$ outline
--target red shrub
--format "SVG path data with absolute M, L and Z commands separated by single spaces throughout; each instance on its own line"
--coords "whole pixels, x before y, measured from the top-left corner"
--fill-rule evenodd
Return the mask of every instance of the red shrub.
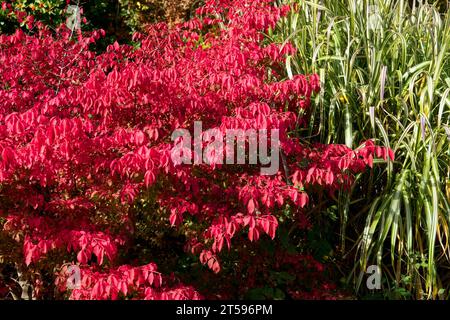
M 71 33 L 62 26 L 55 34 L 37 23 L 34 34 L 28 35 L 19 30 L 14 35 L 0 35 L 0 179 L 1 213 L 6 219 L 3 231 L 23 245 L 23 261 L 30 268 L 49 259 L 54 266 L 69 261 L 78 262 L 82 269 L 82 288 L 71 291 L 72 299 L 101 299 L 128 296 L 151 299 L 200 298 L 193 289 L 176 284 L 172 288 L 152 263 L 142 266 L 119 265 L 118 252 L 133 239 L 136 226 L 134 204 L 143 201 L 155 201 L 157 210 L 145 213 L 168 219 L 166 223 L 183 229 L 189 239 L 187 249 L 199 255 L 200 261 L 216 272 L 221 270 L 220 251 L 232 246 L 233 237 L 243 232 L 247 233 L 249 241 L 256 241 L 265 234 L 272 238 L 276 236 L 279 215 L 289 203 L 295 216 L 309 203 L 308 190 L 317 187 L 333 192 L 343 185 L 349 186 L 355 173 L 372 164 L 373 156 L 387 157 L 387 151 L 368 141 L 357 152 L 340 145 L 304 146 L 292 132 L 304 122 L 298 115 L 300 109 L 308 108 L 311 94 L 319 89 L 319 77 L 298 75 L 289 80 L 284 80 L 282 64 L 286 56 L 295 52 L 291 45 L 264 44 L 264 37 L 261 32 L 274 27 L 279 18 L 288 13 L 289 7 L 277 8 L 267 0 L 208 1 L 198 12 L 198 17 L 170 30 L 164 23 L 151 26 L 146 35 L 135 34 L 136 47 L 114 44 L 105 53 L 97 54 L 88 49 L 102 34 L 101 30 L 88 35 Z M 286 161 L 276 175 L 260 175 L 261 165 L 234 166 L 217 164 L 178 165 L 171 160 L 171 134 L 175 129 L 186 128 L 192 132 L 194 121 L 200 121 L 209 128 L 228 129 L 280 129 L 280 148 Z M 60 275 L 56 284 L 65 290 L 65 284 Z

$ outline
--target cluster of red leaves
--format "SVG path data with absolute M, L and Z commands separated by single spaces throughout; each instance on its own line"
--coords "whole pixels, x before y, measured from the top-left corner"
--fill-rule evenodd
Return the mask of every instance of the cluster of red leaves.
M 83 267 L 83 288 L 72 292 L 72 299 L 116 298 L 136 292 L 137 297 L 153 299 L 192 298 L 199 296 L 190 288 L 181 286 L 170 288 L 154 276 L 156 267 L 152 265 L 137 267 L 115 266 L 118 249 L 133 237 L 134 228 L 131 209 L 134 203 L 152 192 L 161 210 L 152 214 L 166 214 L 169 224 L 192 229 L 187 249 L 200 255 L 200 261 L 216 272 L 220 271 L 219 253 L 225 245 L 230 249 L 233 236 L 245 231 L 250 241 L 257 241 L 264 233 L 274 239 L 278 224 L 277 214 L 288 204 L 298 213 L 308 204 L 308 187 L 319 186 L 332 192 L 341 187 L 350 185 L 354 174 L 373 164 L 373 157 L 394 157 L 389 151 L 367 142 L 355 151 L 341 145 L 305 147 L 290 133 L 304 122 L 298 111 L 308 108 L 311 95 L 320 88 L 317 75 L 297 75 L 292 79 L 284 80 L 282 65 L 286 55 L 296 52 L 291 45 L 264 44 L 263 31 L 274 27 L 277 21 L 291 9 L 287 6 L 277 7 L 269 0 L 211 0 L 198 10 L 196 18 L 170 29 L 164 24 L 151 25 L 147 33 L 132 36 L 137 46 L 113 44 L 101 55 L 90 51 L 89 46 L 102 36 L 102 31 L 73 34 L 62 26 L 55 34 L 38 23 L 34 34 L 28 35 L 18 29 L 14 35 L 0 35 L 0 181 L 1 213 L 7 220 L 3 230 L 23 245 L 25 264 L 39 263 L 51 250 L 73 258 Z M 180 127 L 192 130 L 194 121 L 202 121 L 207 128 L 232 129 L 280 129 L 280 145 L 288 164 L 273 176 L 259 175 L 260 165 L 237 166 L 217 165 L 179 165 L 171 161 L 171 133 Z M 195 218 L 196 224 L 186 224 L 186 214 Z
M 130 297 L 134 299 L 147 300 L 198 300 L 202 297 L 191 287 L 180 285 L 170 286 L 172 287 L 163 286 L 163 276 L 157 270 L 157 266 L 153 263 L 137 267 L 133 267 L 128 265 L 123 265 L 115 269 L 109 269 L 107 273 L 95 271 L 90 268 L 84 268 L 81 277 L 81 281 L 79 288 L 75 288 L 71 294 L 71 298 L 77 300 L 94 300 L 117 299 L 120 297 Z M 56 280 L 57 285 L 64 291 L 67 280 L 68 270 L 67 265 L 62 268 Z

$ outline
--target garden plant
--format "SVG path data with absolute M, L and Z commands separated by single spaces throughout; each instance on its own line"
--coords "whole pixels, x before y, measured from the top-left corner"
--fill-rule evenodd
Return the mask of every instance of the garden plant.
M 436 2 L 393 0 L 217 0 L 173 2 L 169 1 L 20 1 L 2 1 L 0 12 L 0 299 L 147 299 L 151 300 L 208 299 L 289 299 L 394 298 L 435 299 L 448 297 L 450 201 L 450 14 L 445 1 Z M 382 289 L 375 293 L 366 288 L 367 269 L 372 265 L 381 268 Z

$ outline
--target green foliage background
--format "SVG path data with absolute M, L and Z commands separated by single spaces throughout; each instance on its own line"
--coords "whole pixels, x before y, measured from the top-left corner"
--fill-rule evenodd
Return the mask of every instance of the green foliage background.
M 165 21 L 172 23 L 188 18 L 192 15 L 195 8 L 202 4 L 202 0 L 143 0 L 139 1 L 133 0 L 73 0 L 68 3 L 74 5 L 78 5 L 83 8 L 83 15 L 87 20 L 87 24 L 83 24 L 83 30 L 101 29 L 105 30 L 107 34 L 107 42 L 111 43 L 117 39 L 123 42 L 128 42 L 132 32 L 143 30 L 146 24 L 161 21 Z M 22 11 L 34 16 L 36 20 L 40 20 L 50 27 L 55 28 L 66 21 L 67 16 L 66 14 L 67 0 L 19 0 L 15 1 L 5 1 L 11 5 L 14 11 Z M 18 23 L 16 15 L 0 10 L 0 33 L 12 33 L 19 27 L 26 28 L 26 22 Z

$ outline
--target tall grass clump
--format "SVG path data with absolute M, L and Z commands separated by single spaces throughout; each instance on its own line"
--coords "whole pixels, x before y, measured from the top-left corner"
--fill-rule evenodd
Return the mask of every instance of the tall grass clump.
M 296 0 L 293 5 L 297 8 L 267 35 L 272 41 L 293 43 L 298 49 L 297 54 L 286 59 L 286 75 L 319 73 L 323 88 L 313 104 L 308 135 L 318 141 L 325 143 L 343 143 L 352 148 L 365 139 L 375 139 L 378 144 L 391 148 L 395 152 L 396 160 L 359 177 L 351 193 L 342 193 L 338 199 L 341 243 L 339 247 L 345 257 L 354 257 L 354 266 L 349 277 L 359 293 L 365 286 L 365 272 L 368 266 L 376 264 L 382 268 L 383 284 L 388 291 L 404 292 L 417 299 L 435 299 L 447 296 L 450 288 L 450 205 L 450 14 L 442 0 L 432 5 L 426 1 L 382 0 Z

